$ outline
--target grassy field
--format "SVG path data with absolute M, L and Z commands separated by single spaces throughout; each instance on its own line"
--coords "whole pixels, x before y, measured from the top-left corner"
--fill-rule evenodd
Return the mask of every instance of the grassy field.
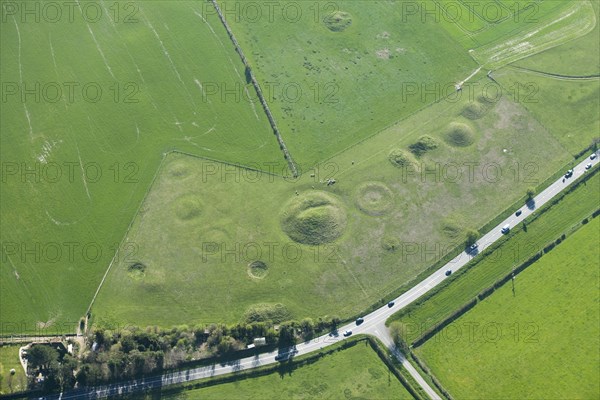
M 106 4 L 98 20 L 88 23 L 76 7 L 72 22 L 67 17 L 67 9 L 59 22 L 7 14 L 2 8 L 1 41 L 2 108 L 0 117 L 2 171 L 1 206 L 0 312 L 2 324 L 0 334 L 35 332 L 43 334 L 42 330 L 73 331 L 79 318 L 83 315 L 130 222 L 150 185 L 165 152 L 175 149 L 247 165 L 256 160 L 285 164 L 264 112 L 247 102 L 224 102 L 203 92 L 215 87 L 245 88 L 244 68 L 218 18 L 208 15 L 204 19 L 200 2 L 153 1 Z
M 597 329 L 600 323 L 598 298 L 600 277 L 598 268 L 600 232 L 600 219 L 595 218 L 554 250 L 540 259 L 516 278 L 514 293 L 508 283 L 416 350 L 453 396 L 465 399 L 490 398 L 519 399 L 523 398 L 590 399 L 600 396 L 598 349 L 600 345 Z
M 597 50 L 600 46 L 600 23 L 597 23 L 593 30 L 580 39 L 552 48 L 534 56 L 521 60 L 515 64 L 519 67 L 542 71 L 559 75 L 572 76 L 587 76 L 600 74 L 600 54 Z M 600 3 L 596 1 L 591 1 L 597 21 L 600 21 Z M 585 63 L 573 62 L 582 59 L 587 59 Z
M 465 274 L 433 296 L 412 308 L 397 313 L 389 321 L 398 320 L 406 325 L 405 338 L 408 342 L 412 342 L 422 334 L 473 298 L 480 292 L 511 271 L 513 267 L 521 264 L 534 254 L 539 251 L 549 242 L 554 240 L 597 209 L 600 192 L 600 174 L 596 174 L 584 185 L 579 186 L 575 191 L 569 194 L 539 218 L 528 224 L 526 232 L 520 229 L 514 232 L 514 236 L 491 254 L 483 259 Z
M 413 398 L 399 381 L 387 368 L 366 342 L 344 350 L 326 356 L 315 363 L 300 367 L 290 372 L 274 373 L 264 376 L 237 381 L 199 389 L 185 390 L 174 394 L 162 394 L 160 398 L 173 400 L 194 399 L 200 398 L 209 399 L 308 399 L 316 398 L 323 399 L 355 398 L 372 399 L 409 399 Z M 138 399 L 149 398 L 157 398 L 149 395 Z
M 0 394 L 7 394 L 25 390 L 27 382 L 24 371 L 19 361 L 19 346 L 0 346 Z M 11 368 L 16 371 L 15 376 L 10 374 Z
M 464 98 L 452 103 L 443 101 L 306 172 L 299 180 L 288 180 L 178 154 L 169 156 L 125 240 L 120 255 L 135 247 L 136 253 L 115 263 L 93 309 L 97 323 L 171 326 L 180 323 L 238 322 L 248 310 L 265 304 L 284 304 L 292 318 L 332 316 L 352 317 L 407 282 L 465 240 L 465 231 L 478 228 L 522 197 L 530 185 L 543 181 L 570 160 L 567 152 L 518 104 L 505 97 L 494 104 Z M 408 151 L 426 135 L 436 146 L 418 157 Z M 391 150 L 403 151 L 414 164 L 400 168 L 389 160 Z M 266 264 L 257 271 L 251 264 L 257 260 Z M 331 178 L 337 179 L 334 185 L 325 184 Z
M 269 19 L 268 9 L 262 7 L 262 17 L 257 23 L 241 1 L 220 1 L 223 10 L 230 10 L 228 21 L 251 63 L 264 91 L 270 92 L 267 98 L 294 159 L 302 166 L 309 167 L 399 120 L 440 99 L 439 93 L 425 95 L 422 84 L 432 88 L 450 86 L 468 76 L 477 66 L 465 51 L 449 37 L 436 21 L 404 20 L 403 9 L 400 3 L 361 0 L 337 2 L 306 2 L 282 1 Z M 326 22 L 335 18 L 351 22 L 338 29 Z M 297 7 L 298 18 L 293 18 L 292 13 Z M 407 96 L 409 92 L 419 94 Z

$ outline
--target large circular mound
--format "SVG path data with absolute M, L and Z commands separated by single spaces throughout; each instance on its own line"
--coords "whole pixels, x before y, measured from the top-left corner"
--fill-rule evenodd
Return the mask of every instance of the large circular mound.
M 347 12 L 337 11 L 325 17 L 323 21 L 328 29 L 334 32 L 340 32 L 344 30 L 351 25 L 352 21 L 352 16 Z
M 202 204 L 198 196 L 193 194 L 188 194 L 182 196 L 175 200 L 174 205 L 174 211 L 178 219 L 182 221 L 189 221 L 194 219 L 200 216 L 202 209 Z
M 486 110 L 485 106 L 478 102 L 472 102 L 465 107 L 462 112 L 461 115 L 468 119 L 472 120 L 476 120 L 482 118 L 486 111 Z
M 281 221 L 281 225 L 284 232 L 293 240 L 299 243 L 311 245 L 317 245 L 332 242 L 341 236 L 346 226 L 346 213 L 341 203 L 331 195 L 325 192 L 319 192 L 315 191 L 295 197 L 286 204 Z
M 259 279 L 263 279 L 268 273 L 268 268 L 267 264 L 262 261 L 258 260 L 260 261 L 255 261 L 249 264 L 248 267 L 248 274 L 253 278 Z
M 372 216 L 380 216 L 386 214 L 392 209 L 394 204 L 393 199 L 393 193 L 385 184 L 377 182 L 368 182 L 359 186 L 356 196 L 356 204 L 361 211 Z
M 389 152 L 388 158 L 389 160 L 395 167 L 402 168 L 406 167 L 412 163 L 412 160 L 408 153 L 403 150 L 399 149 L 394 149 Z
M 468 147 L 474 143 L 474 133 L 472 128 L 468 124 L 454 122 L 450 124 L 444 136 L 444 140 L 450 145 L 456 147 Z

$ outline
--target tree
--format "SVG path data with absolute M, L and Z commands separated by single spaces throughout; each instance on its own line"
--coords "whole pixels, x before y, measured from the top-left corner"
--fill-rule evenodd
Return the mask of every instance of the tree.
M 57 350 L 50 346 L 46 345 L 35 345 L 28 351 L 27 355 L 27 359 L 30 364 L 31 365 L 42 370 L 47 370 L 51 363 L 58 360 L 59 354 Z
M 471 229 L 467 231 L 466 236 L 466 245 L 469 246 L 475 244 L 479 236 L 478 232 L 472 229 Z
M 410 351 L 410 347 L 405 341 L 403 337 L 403 333 L 404 329 L 402 323 L 395 321 L 390 324 L 389 329 L 394 343 L 403 354 L 407 355 Z
M 529 187 L 526 193 L 528 202 L 531 198 L 532 200 L 535 194 L 535 188 L 531 187 Z

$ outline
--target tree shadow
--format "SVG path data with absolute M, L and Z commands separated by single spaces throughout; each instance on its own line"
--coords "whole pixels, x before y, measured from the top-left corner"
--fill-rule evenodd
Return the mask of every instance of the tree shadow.
M 530 199 L 526 202 L 526 206 L 527 206 L 529 210 L 534 210 L 536 208 L 536 204 L 534 198 Z

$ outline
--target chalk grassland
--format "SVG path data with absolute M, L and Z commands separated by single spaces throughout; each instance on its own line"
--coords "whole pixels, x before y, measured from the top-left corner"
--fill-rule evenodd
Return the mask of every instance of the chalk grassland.
M 302 165 L 309 166 L 329 157 L 435 101 L 435 96 L 423 100 L 420 96 L 405 98 L 406 84 L 453 85 L 469 75 L 477 67 L 465 51 L 456 44 L 435 21 L 422 22 L 418 19 L 404 21 L 400 3 L 369 1 L 316 2 L 280 1 L 270 20 L 268 9 L 263 7 L 259 22 L 254 22 L 255 14 L 241 1 L 224 0 L 219 2 L 264 91 L 293 158 Z
M 453 396 L 460 398 L 496 398 L 517 399 L 524 398 L 587 399 L 600 397 L 598 349 L 600 345 L 597 329 L 600 323 L 598 298 L 600 277 L 598 268 L 600 232 L 600 220 L 595 218 L 554 250 L 540 259 L 516 278 L 514 295 L 510 282 L 428 341 L 417 351 Z M 477 327 L 471 336 L 467 331 L 467 326 Z
M 138 252 L 114 265 L 92 311 L 98 325 L 125 324 L 169 326 L 182 323 L 238 322 L 247 310 L 281 302 L 288 310 L 287 318 L 353 316 L 410 280 L 465 240 L 466 229 L 478 229 L 524 195 L 528 187 L 540 183 L 569 161 L 569 155 L 524 109 L 506 96 L 495 104 L 479 101 L 470 102 L 467 96 L 454 102 L 441 102 L 311 170 L 305 170 L 297 182 L 180 155 L 169 156 L 120 250 L 123 255 L 133 242 Z M 435 148 L 429 147 L 418 157 L 409 151 L 410 146 L 421 142 L 423 136 L 429 137 Z M 404 154 L 408 164 L 399 167 L 399 160 L 390 154 Z M 260 260 L 268 265 L 256 271 L 250 264 Z M 329 178 L 337 179 L 334 185 L 325 184 Z
M 19 346 L 0 346 L 0 394 L 9 394 L 15 392 L 26 390 L 27 379 L 23 369 L 19 361 Z M 15 369 L 15 375 L 10 374 L 11 369 Z
M 76 8 L 72 23 L 65 19 L 56 23 L 36 22 L 32 16 L 22 21 L 21 16 L 2 15 L 0 47 L 3 97 L 0 125 L 2 136 L 1 156 L 3 165 L 1 193 L 2 240 L 0 307 L 2 318 L 1 334 L 32 332 L 45 328 L 72 332 L 86 308 L 155 174 L 164 152 L 175 149 L 247 165 L 256 159 L 285 164 L 264 113 L 247 103 L 224 103 L 206 100 L 202 92 L 202 83 L 213 82 L 244 88 L 243 66 L 228 40 L 225 30 L 215 16 L 202 16 L 199 2 L 152 1 L 127 4 L 116 21 L 113 12 L 105 8 L 99 22 L 87 24 Z M 76 83 L 72 99 L 65 83 Z M 19 91 L 13 96 L 4 86 L 9 83 Z M 85 84 L 92 84 L 87 97 L 81 92 Z M 98 86 L 103 95 L 97 102 L 87 101 L 97 97 Z M 123 23 L 124 15 L 130 15 L 135 22 Z M 35 92 L 23 98 L 21 88 Z M 24 179 L 21 174 L 27 169 L 35 171 Z
M 162 399 L 178 400 L 204 398 L 202 399 L 281 399 L 330 398 L 409 399 L 413 398 L 404 387 L 382 362 L 376 354 L 370 347 L 359 344 L 348 349 L 342 350 L 326 356 L 313 364 L 302 366 L 292 371 L 282 369 L 281 373 L 274 373 L 264 376 L 237 381 L 199 389 L 185 390 L 174 394 L 166 393 L 161 395 Z M 149 395 L 137 397 L 136 399 L 155 398 Z
M 505 88 L 520 88 L 522 96 L 530 96 L 535 93 L 535 100 L 524 104 L 531 114 L 555 136 L 567 150 L 574 154 L 580 153 L 582 147 L 590 144 L 594 138 L 598 138 L 598 128 L 600 112 L 600 54 L 598 50 L 600 38 L 600 29 L 597 23 L 595 29 L 583 37 L 533 56 L 493 73 L 494 78 Z M 597 20 L 599 13 L 600 3 L 594 2 L 593 4 Z
M 598 128 L 600 115 L 600 77 L 585 79 L 572 79 L 543 75 L 520 69 L 506 68 L 494 74 L 494 78 L 507 90 L 511 88 L 518 88 L 524 97 L 534 96 L 535 100 L 524 104 L 530 113 L 572 154 L 576 154 L 589 145 L 600 136 Z
M 579 186 L 574 192 L 569 194 L 538 219 L 528 224 L 526 232 L 519 229 L 514 236 L 491 254 L 483 259 L 467 273 L 445 288 L 431 298 L 408 309 L 395 314 L 390 320 L 398 320 L 412 328 L 405 331 L 405 340 L 411 343 L 426 331 L 442 321 L 453 312 L 475 297 L 484 289 L 491 286 L 498 280 L 539 251 L 550 242 L 554 240 L 597 209 L 600 190 L 600 175 L 596 175 L 584 185 Z

